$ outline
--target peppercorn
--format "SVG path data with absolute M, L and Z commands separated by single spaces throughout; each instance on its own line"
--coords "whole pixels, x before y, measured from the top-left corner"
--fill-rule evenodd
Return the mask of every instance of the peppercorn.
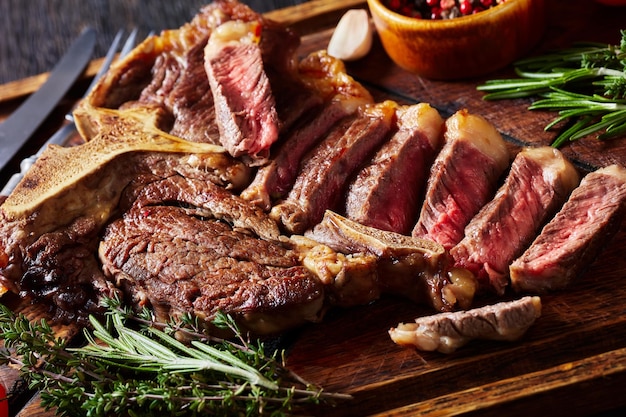
M 406 16 L 420 18 L 437 20 L 438 19 L 448 19 L 477 13 L 505 2 L 507 0 L 384 0 L 386 7 L 395 12 Z

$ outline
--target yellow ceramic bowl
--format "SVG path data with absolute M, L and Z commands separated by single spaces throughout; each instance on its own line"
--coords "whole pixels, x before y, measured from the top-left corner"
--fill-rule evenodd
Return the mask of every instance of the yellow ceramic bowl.
M 370 12 L 384 48 L 393 61 L 401 67 L 424 77 L 434 79 L 460 79 L 481 76 L 504 67 L 529 52 L 543 34 L 545 27 L 545 11 L 544 0 L 509 0 L 502 4 L 472 15 L 443 20 L 418 19 L 404 16 L 387 9 L 380 0 L 368 0 Z

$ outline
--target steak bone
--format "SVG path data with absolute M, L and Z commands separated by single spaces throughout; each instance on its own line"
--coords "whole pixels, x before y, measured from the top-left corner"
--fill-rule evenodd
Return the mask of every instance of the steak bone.
M 457 307 L 466 308 L 471 305 L 477 285 L 474 275 L 464 269 L 451 267 L 451 260 L 442 245 L 432 241 L 381 230 L 359 224 L 331 211 L 326 211 L 323 220 L 304 236 L 328 246 L 337 252 L 346 253 L 361 253 L 370 254 L 378 258 L 378 283 L 381 293 L 396 294 L 418 302 L 425 302 L 439 311 L 449 311 Z

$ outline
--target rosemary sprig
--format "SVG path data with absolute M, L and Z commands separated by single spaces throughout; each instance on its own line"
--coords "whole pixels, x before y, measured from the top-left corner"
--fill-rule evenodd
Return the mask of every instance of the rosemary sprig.
M 107 300 L 107 311 L 104 323 L 91 316 L 92 330 L 85 330 L 86 346 L 69 348 L 65 340 L 58 338 L 45 320 L 31 321 L 22 314 L 15 314 L 0 304 L 0 338 L 5 344 L 0 349 L 0 363 L 16 365 L 31 389 L 41 391 L 42 404 L 48 409 L 56 408 L 57 415 L 79 415 L 94 416 L 117 415 L 145 416 L 160 413 L 171 415 L 285 415 L 299 405 L 351 398 L 347 395 L 327 393 L 320 388 L 308 383 L 285 367 L 278 359 L 285 352 L 276 352 L 270 356 L 265 355 L 263 343 L 254 344 L 245 339 L 230 316 L 220 314 L 214 324 L 234 331 L 237 340 L 231 341 L 207 336 L 193 318 L 187 316 L 167 324 L 156 324 L 147 310 L 137 315 L 122 307 L 118 300 Z M 181 336 L 190 343 L 182 343 L 173 334 Z
M 546 131 L 560 124 L 564 124 L 564 128 L 551 145 L 558 148 L 568 141 L 577 140 L 585 136 L 598 133 L 598 139 L 610 139 L 626 135 L 626 30 L 621 30 L 621 45 L 607 45 L 595 43 L 586 43 L 552 53 L 515 62 L 515 71 L 518 78 L 501 80 L 490 80 L 476 88 L 487 93 L 483 96 L 485 100 L 513 99 L 527 97 L 538 97 L 529 107 L 530 110 L 544 110 L 558 112 L 558 117 L 546 126 Z

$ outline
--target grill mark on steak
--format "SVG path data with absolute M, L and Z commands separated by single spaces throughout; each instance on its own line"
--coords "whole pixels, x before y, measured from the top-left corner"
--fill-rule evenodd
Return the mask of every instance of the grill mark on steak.
M 460 243 L 450 250 L 457 266 L 467 268 L 476 275 L 483 288 L 503 294 L 508 282 L 508 268 L 511 262 L 525 250 L 545 223 L 551 218 L 566 200 L 570 193 L 578 183 L 579 176 L 572 164 L 557 150 L 551 147 L 525 148 L 516 157 L 507 178 L 494 197 L 470 222 L 465 229 L 465 236 Z
M 177 176 L 171 176 L 160 181 L 147 184 L 141 183 L 137 192 L 128 191 L 136 201 L 134 204 L 140 207 L 168 201 L 174 202 L 177 204 L 184 203 L 201 209 L 204 217 L 220 219 L 228 222 L 236 228 L 251 230 L 257 235 L 269 241 L 277 241 L 280 234 L 276 223 L 266 216 L 261 210 L 221 187 L 210 182 Z
M 510 341 L 519 340 L 541 314 L 541 301 L 539 297 L 532 297 L 528 296 L 518 300 L 499 303 L 465 311 L 440 313 L 436 315 L 417 318 L 414 323 L 401 323 L 389 330 L 390 338 L 399 345 L 410 346 L 425 351 L 438 351 L 444 353 L 450 353 L 474 339 L 480 339 Z
M 493 195 L 497 187 L 498 180 L 509 164 L 509 158 L 505 143 L 494 127 L 481 117 L 462 110 L 447 119 L 445 126 L 445 142 L 432 167 L 428 181 L 425 200 L 417 223 L 412 232 L 414 236 L 431 239 L 443 245 L 445 249 L 450 249 L 464 237 L 464 229 L 470 220 Z
M 405 234 L 409 234 L 416 221 L 419 205 L 428 171 L 441 140 L 444 121 L 436 110 L 426 104 L 419 104 L 400 108 L 396 112 L 398 129 L 369 162 L 358 174 L 355 180 L 350 184 L 345 201 L 345 212 L 347 217 L 362 224 L 384 230 Z
M 513 288 L 518 291 L 545 292 L 564 288 L 589 265 L 601 249 L 619 229 L 626 209 L 626 170 L 617 164 L 587 174 L 557 214 L 543 229 L 539 235 L 521 257 L 514 261 L 510 267 L 511 280 Z
M 355 171 L 385 138 L 390 129 L 393 110 L 389 103 L 384 103 L 364 108 L 357 117 L 350 118 L 336 126 L 323 141 L 310 152 L 302 163 L 299 174 L 287 197 L 272 208 L 270 215 L 291 233 L 300 234 L 321 220 L 325 210 L 335 207 L 339 202 L 345 186 Z

